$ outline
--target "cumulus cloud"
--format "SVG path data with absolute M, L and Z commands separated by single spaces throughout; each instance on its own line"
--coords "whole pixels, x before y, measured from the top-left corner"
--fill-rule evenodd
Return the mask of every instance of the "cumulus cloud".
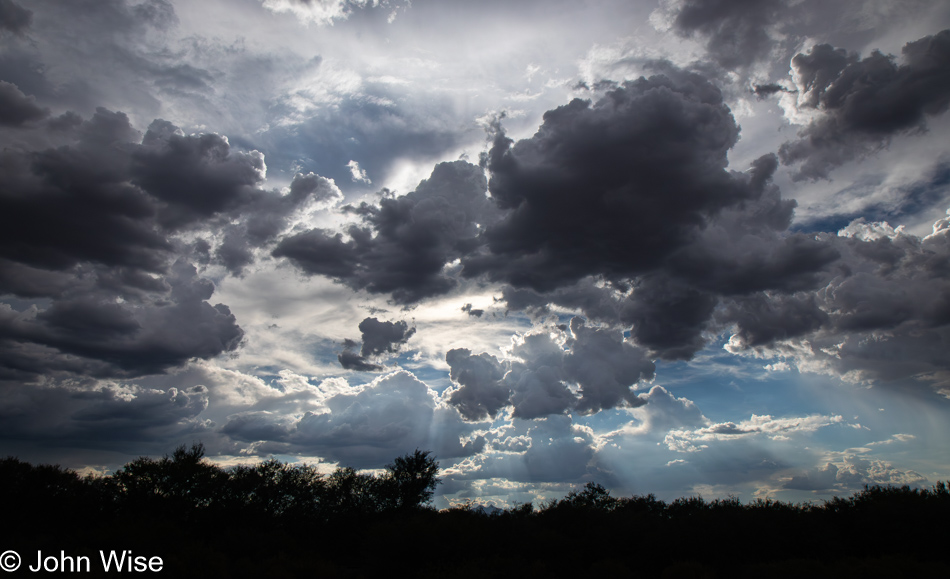
M 314 174 L 298 174 L 285 191 L 262 189 L 265 166 L 260 152 L 234 151 L 225 137 L 215 134 L 186 135 L 169 121 L 155 120 L 143 136 L 133 127 L 125 114 L 100 108 L 89 120 L 70 113 L 29 129 L 38 135 L 51 134 L 66 144 L 32 151 L 6 149 L 0 156 L 3 168 L 0 221 L 0 292 L 39 302 L 18 311 L 4 304 L 1 352 L 6 365 L 5 379 L 31 381 L 44 374 L 98 376 L 136 376 L 165 371 L 195 358 L 207 359 L 239 347 L 244 334 L 227 305 L 208 303 L 216 287 L 210 280 L 201 278 L 189 260 L 221 263 L 235 274 L 254 261 L 256 249 L 272 243 L 302 210 L 339 199 L 340 193 L 333 183 Z M 196 241 L 184 244 L 182 233 Z
M 756 160 L 748 175 L 730 177 L 736 185 L 743 185 L 756 192 L 741 204 L 721 209 L 704 219 L 679 246 L 671 249 L 661 262 L 644 272 L 612 283 L 599 283 L 589 277 L 553 290 L 506 289 L 503 294 L 511 308 L 544 311 L 549 303 L 579 309 L 595 320 L 633 324 L 631 332 L 637 343 L 647 347 L 657 356 L 668 359 L 686 359 L 705 346 L 709 332 L 715 331 L 723 300 L 749 298 L 750 307 L 767 292 L 785 301 L 784 295 L 819 288 L 823 273 L 838 256 L 834 248 L 807 235 L 787 233 L 796 202 L 784 199 L 770 178 L 778 163 L 774 156 L 768 155 Z M 741 315 L 741 308 L 725 309 L 725 314 L 734 318 Z
M 927 482 L 927 478 L 916 471 L 896 468 L 889 462 L 864 456 L 860 453 L 845 453 L 841 458 L 833 462 L 828 462 L 822 466 L 807 470 L 790 478 L 783 485 L 784 489 L 815 491 L 857 491 L 865 485 L 918 485 Z
M 342 194 L 333 181 L 312 173 L 307 174 L 297 173 L 286 191 L 263 190 L 258 188 L 252 189 L 245 202 L 215 220 L 217 235 L 220 240 L 214 252 L 214 261 L 224 265 L 232 274 L 239 275 L 257 260 L 256 248 L 270 247 L 291 225 L 295 218 L 316 207 L 332 205 L 342 199 Z
M 629 3 L 616 11 L 554 11 L 542 3 L 519 4 L 504 20 L 523 23 L 499 45 L 498 10 L 460 12 L 419 4 L 410 18 L 392 22 L 395 1 L 269 0 L 232 6 L 227 20 L 189 21 L 194 10 L 176 10 L 168 0 L 65 2 L 0 0 L 0 348 L 0 433 L 6 443 L 56 447 L 73 440 L 133 454 L 166 452 L 174 444 L 202 438 L 217 451 L 252 456 L 300 454 L 373 469 L 416 447 L 433 450 L 445 465 L 458 460 L 448 481 L 471 492 L 550 492 L 562 497 L 572 482 L 606 481 L 628 491 L 706 492 L 696 485 L 748 485 L 765 479 L 787 490 L 839 491 L 870 481 L 922 481 L 917 472 L 858 454 L 815 460 L 815 449 L 853 409 L 779 418 L 767 405 L 746 421 L 722 416 L 734 391 L 704 387 L 702 396 L 721 396 L 713 422 L 675 387 L 711 360 L 742 383 L 744 373 L 797 368 L 866 384 L 928 382 L 950 393 L 947 218 L 938 221 L 931 236 L 911 234 L 946 201 L 946 164 L 937 150 L 895 170 L 911 153 L 882 151 L 889 144 L 924 143 L 904 136 L 935 128 L 946 107 L 946 31 L 908 43 L 901 58 L 874 53 L 864 58 L 835 46 L 888 48 L 946 27 L 946 11 L 921 2 L 847 3 L 728 0 L 662 2 L 670 34 L 630 35 L 623 22 L 641 21 L 657 4 Z M 795 223 L 795 203 L 778 189 L 789 168 L 812 180 L 872 151 L 891 156 L 867 181 L 882 190 L 923 171 L 895 208 L 875 205 L 860 215 L 842 203 L 830 217 L 821 206 L 855 194 L 850 189 L 823 202 L 821 184 L 797 183 L 785 190 L 808 208 L 809 224 Z M 802 132 L 774 156 L 775 107 L 752 97 L 776 96 Z M 400 371 L 350 386 L 333 356 L 346 371 L 396 371 L 396 357 L 432 384 Z M 358 300 L 375 316 L 386 300 L 415 310 L 412 323 L 365 316 Z M 758 360 L 738 360 L 702 350 L 730 335 L 726 351 Z M 449 159 L 414 188 L 404 185 L 436 160 Z M 701 61 L 686 70 L 651 57 Z M 917 215 L 905 231 L 882 220 Z M 903 437 L 865 445 L 883 454 Z M 668 388 L 652 384 L 658 367 L 669 373 Z M 488 343 L 511 330 L 521 331 L 506 345 Z M 316 37 L 293 19 L 324 27 Z M 592 99 L 561 101 L 565 89 Z M 784 388 L 794 380 L 772 374 L 767 378 Z M 781 78 L 793 56 L 794 80 Z
M 249 201 L 256 186 L 263 182 L 266 172 L 263 155 L 259 151 L 243 152 L 232 152 L 227 138 L 217 134 L 184 135 L 179 129 L 167 121 L 156 120 L 149 127 L 142 140 L 142 146 L 132 154 L 132 181 L 161 202 L 158 212 L 159 223 L 169 229 L 180 228 L 201 219 L 230 210 Z
M 361 217 L 363 225 L 352 225 L 346 230 L 347 240 L 342 234 L 319 229 L 313 229 L 283 238 L 272 253 L 276 257 L 286 257 L 306 273 L 326 275 L 337 279 L 351 287 L 375 293 L 390 293 L 397 303 L 414 303 L 426 297 L 442 294 L 457 286 L 457 280 L 446 269 L 447 264 L 474 250 L 478 244 L 479 224 L 494 220 L 497 211 L 485 196 L 486 182 L 481 168 L 463 161 L 437 164 L 429 179 L 421 182 L 415 190 L 401 197 L 384 198 L 376 205 L 364 203 L 349 210 Z
M 738 128 L 718 89 L 701 76 L 666 67 L 661 74 L 628 82 L 593 104 L 579 99 L 546 113 L 541 127 L 533 137 L 515 143 L 499 130 L 486 158 L 492 199 L 506 212 L 503 219 L 488 226 L 484 235 L 490 253 L 462 258 L 464 275 L 486 275 L 491 279 L 546 292 L 591 275 L 603 275 L 608 279 L 645 273 L 686 242 L 707 217 L 729 205 L 755 197 L 756 193 L 743 179 L 736 179 L 726 171 L 727 153 L 738 137 Z
M 631 412 L 641 421 L 638 425 L 632 425 L 623 429 L 626 434 L 647 435 L 654 437 L 662 437 L 670 430 L 704 426 L 709 424 L 709 420 L 705 417 L 694 402 L 684 397 L 677 397 L 663 386 L 655 385 L 648 392 L 637 394 L 644 404 Z
M 35 103 L 35 99 L 23 94 L 16 85 L 5 81 L 0 81 L 0 125 L 7 126 L 18 126 L 43 119 L 49 115 L 49 110 L 38 107 Z
M 179 260 L 163 278 L 145 277 L 154 287 L 139 288 L 138 293 L 122 292 L 127 298 L 118 301 L 105 273 L 68 290 L 44 310 L 33 306 L 18 312 L 6 304 L 0 304 L 0 356 L 10 378 L 34 381 L 45 375 L 118 376 L 136 376 L 161 372 L 195 358 L 207 359 L 238 347 L 244 334 L 227 306 L 220 304 L 213 306 L 207 302 L 215 288 L 209 280 L 198 277 L 192 265 Z
M 511 425 L 485 435 L 489 443 L 505 452 L 481 454 L 461 464 L 458 468 L 448 473 L 454 482 L 476 479 L 501 478 L 511 481 L 535 482 L 580 482 L 591 475 L 595 438 L 591 428 L 574 423 L 571 417 L 566 415 L 555 415 L 536 420 L 513 420 Z
M 727 155 L 738 139 L 738 127 L 719 90 L 704 77 L 663 63 L 652 63 L 657 75 L 623 83 L 595 103 L 578 99 L 547 113 L 536 135 L 514 143 L 497 122 L 491 125 L 493 143 L 481 162 L 491 175 L 486 198 L 482 169 L 461 161 L 437 165 L 431 177 L 410 194 L 346 209 L 363 221 L 338 232 L 315 228 L 281 238 L 272 255 L 287 258 L 305 273 L 327 275 L 355 288 L 390 295 L 396 303 L 410 304 L 457 289 L 460 277 L 499 282 L 510 309 L 544 312 L 550 304 L 578 309 L 594 321 L 629 325 L 635 341 L 663 359 L 687 359 L 704 346 L 717 321 L 714 315 L 724 297 L 736 296 L 736 303 L 757 292 L 793 293 L 815 289 L 826 266 L 838 256 L 832 248 L 806 235 L 788 233 L 795 202 L 783 198 L 771 179 L 779 162 L 773 154 L 760 157 L 745 174 L 727 170 Z M 548 391 L 540 400 L 561 400 L 545 412 L 566 408 L 569 398 L 544 373 L 517 374 L 522 383 L 514 395 L 520 400 L 530 392 Z
M 508 308 L 540 314 L 555 306 L 581 311 L 594 322 L 630 327 L 630 348 L 646 348 L 643 358 L 688 359 L 720 331 L 734 329 L 730 352 L 770 352 L 810 360 L 799 369 L 845 367 L 843 352 L 883 345 L 883 335 L 868 343 L 856 333 L 894 330 L 909 320 L 930 320 L 930 344 L 943 344 L 943 275 L 937 269 L 943 249 L 940 235 L 929 237 L 901 267 L 893 269 L 913 247 L 849 234 L 815 236 L 789 231 L 796 202 L 784 198 L 772 179 L 779 163 L 776 155 L 763 155 L 744 174 L 727 170 L 727 153 L 737 140 L 738 128 L 718 89 L 701 76 L 657 62 L 654 76 L 624 83 L 595 103 L 579 100 L 548 112 L 537 134 L 514 143 L 496 122 L 491 149 L 481 160 L 491 176 L 487 198 L 480 168 L 461 161 L 437 166 L 431 177 L 410 194 L 348 209 L 363 221 L 339 233 L 315 229 L 283 237 L 272 254 L 287 257 L 306 273 L 327 275 L 358 289 L 390 294 L 397 303 L 411 303 L 458 288 L 459 277 L 500 282 Z M 496 415 L 508 390 L 515 417 L 531 418 L 573 410 L 588 412 L 637 402 L 625 389 L 631 382 L 625 379 L 583 379 L 558 355 L 583 343 L 564 345 L 540 334 L 527 336 L 513 348 L 511 360 L 492 360 L 507 367 L 503 386 L 492 371 L 453 392 L 454 402 L 470 418 Z M 839 63 L 832 66 L 799 59 L 802 102 L 824 103 L 847 67 L 860 62 L 823 48 L 813 55 Z M 932 375 L 937 382 L 945 369 L 935 361 L 935 348 L 923 347 L 918 355 L 876 375 Z M 865 292 L 881 287 L 873 316 L 892 316 L 892 321 L 870 319 L 846 303 L 850 286 Z M 908 305 L 891 281 L 901 271 L 921 282 L 914 291 L 928 294 Z M 852 376 L 874 376 L 874 371 L 851 368 Z M 357 365 L 358 359 L 344 352 L 340 360 Z M 914 64 L 925 60 L 913 42 Z M 861 365 L 880 366 L 869 356 Z M 938 46 L 942 35 L 926 41 Z M 925 313 L 918 304 L 934 304 Z
M 639 406 L 644 402 L 633 392 L 639 383 L 652 380 L 655 374 L 655 366 L 644 351 L 623 338 L 621 332 L 607 328 L 590 327 L 578 316 L 571 320 L 570 326 L 525 334 L 515 339 L 506 359 L 501 360 L 487 353 L 474 355 L 467 349 L 450 350 L 445 359 L 451 368 L 450 376 L 459 386 L 448 393 L 448 404 L 455 405 L 466 420 L 476 420 L 495 416 L 501 408 L 511 405 L 513 417 L 529 419 L 572 411 L 586 414 L 620 406 Z
M 776 24 L 781 23 L 788 10 L 786 3 L 782 0 L 718 0 L 710 2 L 699 0 L 666 1 L 664 9 L 675 31 L 682 36 L 687 37 L 696 35 L 705 40 L 705 47 L 710 57 L 720 65 L 728 69 L 746 66 L 767 58 L 775 42 L 773 29 Z
M 827 44 L 816 45 L 806 54 L 798 54 L 791 60 L 799 93 L 797 106 L 801 110 L 815 113 L 817 117 L 799 132 L 799 139 L 783 144 L 779 151 L 783 163 L 799 166 L 795 178 L 816 180 L 829 177 L 830 171 L 838 166 L 886 147 L 892 136 L 925 130 L 928 117 L 942 114 L 950 104 L 950 44 L 950 29 L 906 44 L 902 50 L 902 61 L 899 65 L 892 56 L 876 51 L 863 59 Z
M 686 359 L 706 344 L 721 298 L 772 290 L 783 294 L 814 289 L 821 280 L 820 272 L 838 256 L 833 249 L 805 235 L 788 233 L 795 202 L 783 198 L 771 179 L 779 163 L 774 155 L 761 156 L 746 174 L 726 171 L 726 154 L 736 141 L 738 128 L 719 91 L 702 76 L 657 63 L 660 74 L 625 84 L 594 104 L 578 100 L 546 114 L 542 127 L 533 137 L 514 143 L 499 131 L 485 162 L 491 172 L 490 193 L 505 215 L 485 229 L 486 250 L 462 257 L 463 275 L 480 275 L 515 286 L 503 291 L 510 307 L 542 310 L 550 303 L 581 310 L 592 319 L 631 324 L 634 339 L 665 359 Z
M 173 250 L 169 234 L 214 225 L 225 233 L 216 250 L 217 258 L 235 272 L 251 261 L 250 248 L 266 244 L 289 225 L 289 217 L 310 202 L 333 200 L 341 195 L 332 183 L 313 174 L 297 176 L 287 194 L 260 189 L 265 173 L 264 157 L 258 152 L 232 151 L 227 138 L 216 134 L 185 135 L 168 121 L 155 120 L 143 137 L 133 128 L 125 114 L 100 108 L 88 121 L 76 117 L 71 124 L 74 140 L 66 146 L 31 152 L 4 151 L 2 163 L 6 166 L 3 226 L 0 242 L 1 256 L 34 267 L 62 270 L 86 261 L 154 272 L 162 272 Z M 58 211 L 48 211 L 53 198 Z
M 820 290 L 807 297 L 772 300 L 768 310 L 761 309 L 764 303 L 740 315 L 733 315 L 739 328 L 726 346 L 730 351 L 761 356 L 783 356 L 795 361 L 799 370 L 832 374 L 854 382 L 918 379 L 944 388 L 950 375 L 945 358 L 939 353 L 948 345 L 950 318 L 947 299 L 950 286 L 946 264 L 950 247 L 943 219 L 935 224 L 931 235 L 921 238 L 884 222 L 870 223 L 858 220 L 839 231 L 838 235 L 824 234 L 820 238 L 841 256 L 823 280 Z M 786 328 L 787 338 L 774 330 L 780 325 Z M 758 309 L 759 316 L 746 317 Z
M 415 327 L 410 327 L 406 321 L 390 322 L 382 322 L 374 317 L 366 317 L 358 326 L 362 336 L 362 343 L 359 354 L 355 353 L 356 342 L 348 339 L 344 341 L 344 351 L 337 356 L 343 368 L 364 371 L 380 371 L 383 367 L 368 361 L 388 355 L 394 354 L 417 332 Z
M 495 357 L 485 353 L 474 355 L 467 349 L 454 349 L 447 352 L 446 361 L 450 368 L 450 379 L 459 384 L 459 388 L 452 391 L 448 398 L 448 403 L 456 408 L 465 419 L 471 421 L 481 420 L 487 417 L 494 419 L 500 409 L 508 405 L 511 389 L 502 382 L 506 369 Z
M 454 410 L 437 406 L 435 394 L 428 386 L 406 371 L 398 371 L 376 379 L 355 392 L 342 392 L 326 399 L 324 412 L 307 412 L 298 419 L 264 411 L 241 412 L 231 416 L 222 429 L 223 434 L 244 442 L 270 441 L 284 444 L 284 450 L 314 454 L 357 468 L 378 468 L 412 448 L 429 448 L 440 458 L 462 457 L 480 451 L 485 442 L 469 437 L 472 429 L 464 424 Z

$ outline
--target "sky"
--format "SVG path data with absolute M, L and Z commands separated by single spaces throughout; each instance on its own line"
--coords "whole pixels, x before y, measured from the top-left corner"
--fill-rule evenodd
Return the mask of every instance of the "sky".
M 458 0 L 0 0 L 0 454 L 104 475 L 143 454 L 155 457 L 200 440 L 211 460 L 225 467 L 268 459 L 373 470 L 416 449 L 431 450 L 442 467 L 436 507 L 468 501 L 504 507 L 559 498 L 586 481 L 602 484 L 616 496 L 772 498 L 796 503 L 845 496 L 870 484 L 930 486 L 950 474 L 950 4 L 924 1 L 715 0 L 466 2 Z

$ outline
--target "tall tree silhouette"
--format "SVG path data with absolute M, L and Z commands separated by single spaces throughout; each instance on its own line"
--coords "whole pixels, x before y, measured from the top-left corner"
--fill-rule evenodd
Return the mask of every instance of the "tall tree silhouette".
M 437 476 L 439 468 L 438 462 L 433 458 L 430 451 L 423 451 L 416 449 L 413 453 L 397 458 L 391 463 L 385 466 L 387 473 L 382 482 L 388 499 L 393 502 L 393 507 L 400 510 L 420 507 L 430 501 L 436 487 L 442 481 Z

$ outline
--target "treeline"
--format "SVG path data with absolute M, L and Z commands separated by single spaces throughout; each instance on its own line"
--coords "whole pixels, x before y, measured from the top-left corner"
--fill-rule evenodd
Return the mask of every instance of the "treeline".
M 652 495 L 618 498 L 594 482 L 537 508 L 527 503 L 490 516 L 472 504 L 439 511 L 427 506 L 438 482 L 438 465 L 430 453 L 419 450 L 396 459 L 375 477 L 344 467 L 324 477 L 311 467 L 274 461 L 223 469 L 203 459 L 203 447 L 195 445 L 160 459 L 140 458 L 106 477 L 82 477 L 72 471 L 49 465 L 35 466 L 10 457 L 0 462 L 0 488 L 5 498 L 2 550 L 13 549 L 35 560 L 36 552 L 93 556 L 101 549 L 125 549 L 145 556 L 160 555 L 166 563 L 163 572 L 172 577 L 359 577 L 384 574 L 414 577 L 541 577 L 621 575 L 651 577 L 913 577 L 950 576 L 950 556 L 947 551 L 950 492 L 944 482 L 927 489 L 871 486 L 847 498 L 836 498 L 821 504 L 792 504 L 764 499 L 745 504 L 734 498 L 708 501 L 694 497 L 665 502 Z
M 35 466 L 11 457 L 0 461 L 0 488 L 5 496 L 17 497 L 16 506 L 35 516 L 44 514 L 88 518 L 112 518 L 128 516 L 147 516 L 184 521 L 231 518 L 244 522 L 251 521 L 284 524 L 329 522 L 344 517 L 398 513 L 420 508 L 429 502 L 438 483 L 438 464 L 429 452 L 416 451 L 394 460 L 380 476 L 360 473 L 350 467 L 341 467 L 327 477 L 309 465 L 292 465 L 273 459 L 251 466 L 240 466 L 224 469 L 204 459 L 204 445 L 196 444 L 189 448 L 182 446 L 160 460 L 141 456 L 108 476 L 81 476 L 70 470 L 48 465 Z

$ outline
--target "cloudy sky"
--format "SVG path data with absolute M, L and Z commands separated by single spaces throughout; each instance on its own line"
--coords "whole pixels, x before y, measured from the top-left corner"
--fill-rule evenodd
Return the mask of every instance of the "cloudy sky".
M 950 34 L 950 4 L 929 1 L 701 0 L 468 2 L 459 0 L 0 0 L 0 454 L 94 472 L 109 471 L 140 455 L 161 456 L 183 443 L 203 441 L 211 459 L 225 466 L 268 458 L 373 469 L 417 448 L 433 450 L 444 470 L 437 506 L 468 499 L 502 505 L 563 496 L 572 486 L 593 480 L 620 494 L 821 500 L 872 484 L 927 485 L 950 478 Z

